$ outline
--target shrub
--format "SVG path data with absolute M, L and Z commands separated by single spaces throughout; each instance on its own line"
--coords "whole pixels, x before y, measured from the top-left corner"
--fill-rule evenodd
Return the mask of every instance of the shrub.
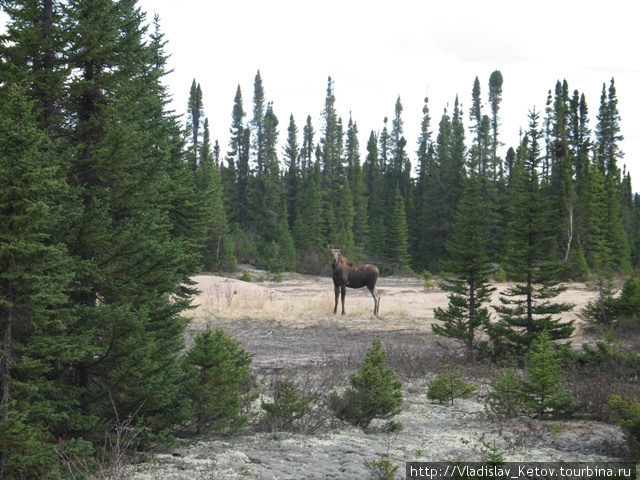
M 581 281 L 585 281 L 590 277 L 590 273 L 586 259 L 582 247 L 579 245 L 572 249 L 570 257 L 570 266 L 571 274 L 575 280 Z
M 571 415 L 577 408 L 576 402 L 566 386 L 567 374 L 563 371 L 560 359 L 556 352 L 555 347 L 545 330 L 532 342 L 531 348 L 527 355 L 527 363 L 525 370 L 527 378 L 521 382 L 522 397 L 527 415 L 544 418 Z
M 297 272 L 310 275 L 327 276 L 331 275 L 331 263 L 325 252 L 325 248 L 322 248 L 321 253 L 316 248 L 308 248 L 297 252 Z
M 302 419 L 304 415 L 310 411 L 310 398 L 299 392 L 293 381 L 289 380 L 280 380 L 276 384 L 273 403 L 262 402 L 261 407 L 265 412 L 263 422 L 271 431 L 291 429 L 296 421 Z
M 370 471 L 372 480 L 392 480 L 396 478 L 396 474 L 399 470 L 399 466 L 394 466 L 392 462 L 385 456 L 381 456 L 381 458 L 374 460 L 365 460 L 364 463 L 365 467 Z
M 464 380 L 462 373 L 451 371 L 451 365 L 446 364 L 444 373 L 438 375 L 430 384 L 428 388 L 427 395 L 429 399 L 437 401 L 441 404 L 446 400 L 450 400 L 452 406 L 455 398 L 467 398 L 477 390 L 477 386 L 469 383 Z
M 252 361 L 252 355 L 241 347 L 239 341 L 229 336 L 221 329 L 212 330 L 208 328 L 196 336 L 194 346 L 184 357 L 182 363 L 184 374 L 184 394 L 189 400 L 196 432 L 215 431 L 230 433 L 236 432 L 245 426 L 248 418 L 242 413 L 252 375 L 249 368 Z
M 433 278 L 433 274 L 430 272 L 431 271 L 424 269 L 421 275 L 424 281 L 424 287 L 427 288 L 434 288 L 436 285 Z
M 492 466 L 500 466 L 506 463 L 504 455 L 498 447 L 494 444 L 481 459 L 481 463 Z
M 635 275 L 631 275 L 626 279 L 619 297 L 615 302 L 615 313 L 617 318 L 624 317 L 636 320 L 636 321 L 640 319 L 640 278 Z
M 640 452 L 640 403 L 634 399 L 614 394 L 606 407 L 613 413 L 614 418 L 621 427 L 630 446 L 635 452 Z
M 400 413 L 402 401 L 402 383 L 398 378 L 394 370 L 386 365 L 387 355 L 383 349 L 381 339 L 379 335 L 374 340 L 372 346 L 367 352 L 360 368 L 357 372 L 351 375 L 349 381 L 350 385 L 341 396 L 334 392 L 329 398 L 328 405 L 338 419 L 366 428 L 373 419 L 389 419 Z
M 495 282 L 506 282 L 507 278 L 506 272 L 505 271 L 502 265 L 499 265 L 493 276 Z
M 489 400 L 489 407 L 494 413 L 511 418 L 515 417 L 522 412 L 524 407 L 521 389 L 521 379 L 518 377 L 513 369 L 508 369 L 501 378 L 497 381 L 492 390 L 488 392 Z

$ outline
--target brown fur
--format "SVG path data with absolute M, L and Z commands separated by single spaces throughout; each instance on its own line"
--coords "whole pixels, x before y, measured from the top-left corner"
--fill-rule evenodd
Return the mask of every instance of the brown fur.
M 334 285 L 335 301 L 335 305 L 333 313 L 337 314 L 338 303 L 339 297 L 341 297 L 342 309 L 342 314 L 345 315 L 345 303 L 346 287 L 353 288 L 358 288 L 367 287 L 371 294 L 374 300 L 374 309 L 373 313 L 377 316 L 379 312 L 380 295 L 376 288 L 376 283 L 379 276 L 379 269 L 373 264 L 355 265 L 348 261 L 342 254 L 343 246 L 339 249 L 334 249 L 330 243 L 328 246 L 332 256 L 332 277 Z

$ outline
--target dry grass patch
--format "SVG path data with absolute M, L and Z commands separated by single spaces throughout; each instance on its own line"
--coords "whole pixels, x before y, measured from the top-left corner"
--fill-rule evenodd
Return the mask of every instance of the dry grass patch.
M 332 315 L 334 304 L 333 286 L 330 279 L 307 280 L 295 283 L 259 283 L 247 282 L 231 278 L 212 276 L 200 276 L 194 278 L 201 293 L 195 297 L 193 304 L 196 308 L 189 313 L 197 323 L 209 321 L 214 318 L 235 319 L 251 318 L 257 320 L 275 319 L 285 322 L 305 322 L 311 320 L 321 320 Z M 371 317 L 373 310 L 373 300 L 367 289 L 357 290 L 348 289 L 346 300 L 347 318 Z M 392 296 L 385 297 L 383 292 L 381 314 L 385 317 L 406 317 L 411 315 L 406 306 Z

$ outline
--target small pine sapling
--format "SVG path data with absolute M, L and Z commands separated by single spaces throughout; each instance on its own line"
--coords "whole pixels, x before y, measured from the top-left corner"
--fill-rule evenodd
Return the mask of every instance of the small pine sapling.
M 402 402 L 402 383 L 398 378 L 394 370 L 386 365 L 387 355 L 383 347 L 381 339 L 378 334 L 367 352 L 360 369 L 355 373 L 351 375 L 349 381 L 350 385 L 341 396 L 334 392 L 329 398 L 329 406 L 338 419 L 366 428 L 373 419 L 387 420 L 400 413 Z
M 445 367 L 445 372 L 438 375 L 429 385 L 427 393 L 428 398 L 443 404 L 445 400 L 450 401 L 452 406 L 455 398 L 468 398 L 477 390 L 477 386 L 470 383 L 464 380 L 462 373 L 453 371 L 448 363 Z

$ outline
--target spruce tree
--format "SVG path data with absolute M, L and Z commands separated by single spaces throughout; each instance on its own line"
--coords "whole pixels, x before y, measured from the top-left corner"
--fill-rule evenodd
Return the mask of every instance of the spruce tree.
M 405 199 L 409 198 L 410 179 L 411 167 L 409 159 L 405 149 L 407 141 L 404 137 L 404 122 L 402 115 L 404 109 L 400 97 L 398 97 L 394 109 L 395 114 L 392 123 L 392 128 L 389 139 L 390 141 L 390 150 L 389 167 L 385 172 L 388 188 L 388 193 L 392 195 L 397 185 L 400 189 L 401 193 Z
M 392 209 L 392 215 L 390 216 L 386 242 L 387 250 L 386 258 L 390 262 L 400 267 L 409 267 L 411 259 L 409 251 L 409 240 L 405 204 L 399 186 L 396 189 Z
M 497 151 L 500 144 L 498 139 L 500 123 L 499 120 L 499 112 L 502 101 L 503 85 L 504 80 L 501 71 L 497 70 L 492 72 L 489 79 L 489 104 L 491 111 L 491 120 L 492 142 L 491 142 L 493 150 L 492 159 L 493 167 L 497 174 L 497 178 L 495 179 L 502 181 L 504 176 L 502 161 L 498 158 Z
M 605 84 L 603 84 L 598 115 L 597 116 L 598 122 L 595 129 L 596 139 L 596 147 L 601 168 L 603 168 L 607 176 L 612 177 L 617 185 L 620 181 L 620 169 L 619 162 L 624 155 L 620 148 L 620 142 L 625 138 L 621 135 L 620 118 L 617 104 L 618 102 L 614 79 L 612 77 L 608 90 Z
M 329 213 L 330 217 L 330 237 L 334 243 L 345 246 L 344 250 L 346 255 L 351 255 L 354 251 L 355 245 L 353 231 L 355 212 L 353 205 L 353 196 L 348 182 L 347 181 L 337 193 L 338 197 L 334 203 L 330 205 L 330 209 Z
M 436 308 L 434 315 L 439 322 L 432 325 L 434 333 L 461 341 L 470 351 L 478 346 L 476 339 L 477 330 L 486 328 L 490 320 L 490 314 L 485 304 L 490 301 L 491 293 L 496 289 L 489 285 L 489 276 L 493 270 L 487 252 L 488 237 L 487 232 L 487 214 L 480 190 L 480 179 L 473 174 L 467 182 L 465 193 L 460 202 L 452 235 L 446 244 L 449 259 L 442 264 L 442 272 L 448 272 L 441 285 L 444 291 L 448 292 L 449 303 L 446 309 Z
M 442 405 L 445 400 L 450 401 L 453 407 L 455 398 L 468 398 L 477 390 L 477 386 L 469 383 L 464 380 L 462 373 L 452 371 L 451 365 L 447 364 L 444 372 L 438 375 L 430 384 L 427 391 L 427 397 L 432 400 L 436 400 Z
M 85 430 L 109 423 L 115 405 L 121 417 L 139 412 L 149 423 L 150 431 L 159 432 L 166 429 L 176 408 L 179 372 L 177 356 L 184 346 L 183 334 L 186 321 L 180 315 L 188 306 L 191 293 L 189 277 L 198 269 L 199 247 L 205 235 L 204 206 L 196 191 L 192 174 L 185 163 L 175 118 L 165 113 L 167 94 L 159 85 L 164 70 L 158 67 L 157 45 L 145 43 L 144 17 L 132 1 L 121 2 L 73 0 L 61 6 L 66 17 L 71 55 L 67 57 L 76 73 L 69 78 L 69 101 L 65 112 L 72 127 L 62 142 L 69 142 L 78 151 L 70 166 L 68 177 L 82 204 L 82 212 L 67 233 L 66 241 L 76 263 L 74 287 L 69 295 L 79 319 L 70 334 L 83 334 L 90 353 L 73 365 L 72 385 L 82 391 L 83 405 L 81 411 L 94 419 L 94 425 L 82 425 Z
M 9 396 L 28 392 L 18 412 L 10 412 L 7 417 L 26 423 L 24 432 L 36 432 L 46 452 L 51 440 L 80 444 L 78 437 L 103 438 L 104 429 L 119 417 L 144 415 L 147 434 L 166 433 L 179 414 L 177 399 L 179 373 L 178 354 L 183 349 L 185 320 L 182 316 L 193 293 L 190 277 L 197 271 L 206 227 L 205 203 L 198 193 L 192 171 L 185 161 L 184 134 L 177 118 L 164 110 L 170 99 L 161 81 L 166 72 L 162 36 L 156 28 L 149 40 L 142 14 L 133 1 L 73 0 L 55 5 L 49 1 L 17 5 L 11 12 L 9 36 L 2 48 L 9 65 L 0 73 L 3 102 L 0 117 L 3 131 L 1 148 L 3 168 L 20 159 L 3 178 L 17 182 L 1 194 L 12 195 L 10 221 L 24 248 L 12 274 L 2 278 L 15 283 L 7 303 L 23 302 L 17 295 L 29 295 L 27 309 L 12 315 L 10 339 L 13 373 L 21 369 L 18 383 L 9 379 Z M 31 83 L 34 65 L 30 63 L 44 52 L 46 66 L 37 76 L 49 85 Z M 18 121 L 26 140 L 5 142 L 17 133 L 9 123 Z M 30 89 L 13 98 L 9 107 L 9 91 L 21 82 Z M 30 284 L 26 291 L 17 288 L 27 270 Z M 31 33 L 51 26 L 50 34 L 37 39 Z M 15 247 L 12 236 L 2 245 Z M 49 65 L 52 51 L 56 62 Z M 55 51 L 63 44 L 66 51 Z
M 363 167 L 363 173 L 366 193 L 368 200 L 368 214 L 370 234 L 369 239 L 366 246 L 369 254 L 377 259 L 383 259 L 386 239 L 386 228 L 384 213 L 386 203 L 384 196 L 384 181 L 380 159 L 378 155 L 378 141 L 374 132 L 372 130 L 367 143 L 367 154 Z
M 194 172 L 198 166 L 200 151 L 202 147 L 203 123 L 205 119 L 204 115 L 203 94 L 199 83 L 194 79 L 191 86 L 187 109 L 187 134 L 190 139 L 189 154 L 189 162 Z
M 221 178 L 219 170 L 215 162 L 209 141 L 209 133 L 208 122 L 205 118 L 201 151 L 199 156 L 200 160 L 195 176 L 197 189 L 205 203 L 206 213 L 206 234 L 201 251 L 204 270 L 211 271 L 219 269 L 232 272 L 236 267 L 237 263 L 233 253 L 227 220 L 223 203 Z
M 607 224 L 606 228 L 608 245 L 610 246 L 612 257 L 614 267 L 617 271 L 627 273 L 631 271 L 631 262 L 630 249 L 626 230 L 623 223 L 622 210 L 620 199 L 620 189 L 616 184 L 616 180 L 611 174 L 606 177 L 605 185 L 607 212 Z
M 3 63 L 2 77 L 13 77 L 13 81 L 28 85 L 27 97 L 37 102 L 38 106 L 37 111 L 38 121 L 50 136 L 61 135 L 65 124 L 60 112 L 66 98 L 66 81 L 70 73 L 70 64 L 61 60 L 68 45 L 67 31 L 63 22 L 62 14 L 56 0 L 44 0 L 36 6 L 27 1 L 2 1 L 2 10 L 10 17 L 6 24 L 6 35 L 11 41 L 4 44 L 1 48 Z
M 573 321 L 564 321 L 555 316 L 572 309 L 573 305 L 551 301 L 567 288 L 558 282 L 559 272 L 557 263 L 553 261 L 554 230 L 548 216 L 550 209 L 538 181 L 538 169 L 541 158 L 540 142 L 542 135 L 539 129 L 538 114 L 535 110 L 530 113 L 529 129 L 521 147 L 521 157 L 514 166 L 510 222 L 508 230 L 508 246 L 506 254 L 505 269 L 515 284 L 506 289 L 500 299 L 501 305 L 494 307 L 500 318 L 498 323 L 492 325 L 490 332 L 497 354 L 507 351 L 518 352 L 528 349 L 534 339 L 545 329 L 552 340 L 568 338 L 574 330 Z
M 298 198 L 299 206 L 299 214 L 296 219 L 292 234 L 296 250 L 302 254 L 314 253 L 318 254 L 324 247 L 326 240 L 325 233 L 326 227 L 324 223 L 322 200 L 322 194 L 320 189 L 320 185 L 322 181 L 319 165 L 317 169 L 311 169 L 313 173 L 309 177 L 304 180 L 303 188 Z
M 249 130 L 245 128 L 244 123 L 245 115 L 241 89 L 238 85 L 234 99 L 230 132 L 229 148 L 226 158 L 226 164 L 221 169 L 225 205 L 229 221 L 242 227 L 246 227 L 247 215 L 247 188 L 249 172 L 248 153 Z
M 469 128 L 471 132 L 475 133 L 477 140 L 477 135 L 480 129 L 481 120 L 483 116 L 482 108 L 481 91 L 480 82 L 478 77 L 476 76 L 473 84 L 471 106 L 469 110 L 469 115 L 471 124 Z
M 550 174 L 548 183 L 545 187 L 556 222 L 558 258 L 568 264 L 572 251 L 576 226 L 577 200 L 574 179 L 574 160 L 570 146 L 571 109 L 568 84 L 565 79 L 564 83 L 557 81 L 553 106 L 550 112 L 550 130 L 547 142 L 549 146 Z
M 315 148 L 314 141 L 314 136 L 315 132 L 312 123 L 311 116 L 307 116 L 307 120 L 303 129 L 303 140 L 300 154 L 301 160 L 301 174 L 303 178 L 306 178 L 313 168 L 313 157 Z
M 589 184 L 584 194 L 589 199 L 587 215 L 587 241 L 585 247 L 585 255 L 592 274 L 590 281 L 591 288 L 597 291 L 597 296 L 583 311 L 583 316 L 594 322 L 602 324 L 610 324 L 612 320 L 608 306 L 611 302 L 614 293 L 613 286 L 613 279 L 615 272 L 612 248 L 608 240 L 608 216 L 609 208 L 607 204 L 607 193 L 605 184 L 606 180 L 604 174 L 598 165 L 594 165 L 589 174 Z
M 571 415 L 576 408 L 576 401 L 565 386 L 567 375 L 562 369 L 562 365 L 555 347 L 547 332 L 543 331 L 533 342 L 527 356 L 525 370 L 527 378 L 521 382 L 520 393 L 525 411 L 532 417 L 545 418 Z
M 426 242 L 427 268 L 436 271 L 440 263 L 447 256 L 445 244 L 453 226 L 456 210 L 464 188 L 465 162 L 464 127 L 462 122 L 460 105 L 456 98 L 453 118 L 448 115 L 446 111 L 442 116 L 436 141 L 434 162 L 430 164 L 427 173 L 425 205 L 427 209 L 426 230 L 423 234 Z
M 429 227 L 429 194 L 428 189 L 429 181 L 428 176 L 434 161 L 434 152 L 431 127 L 431 118 L 428 103 L 428 97 L 424 98 L 423 115 L 418 143 L 415 187 L 413 191 L 413 199 L 411 203 L 411 211 L 409 215 L 410 246 L 412 254 L 412 266 L 416 272 L 423 272 L 427 267 L 427 247 L 428 241 L 424 233 Z
M 265 92 L 261 75 L 259 69 L 255 77 L 254 82 L 253 115 L 249 125 L 252 132 L 252 142 L 251 144 L 253 157 L 256 165 L 255 169 L 259 173 L 263 172 L 266 160 L 265 158 L 266 154 L 265 150 L 266 146 L 265 129 L 266 114 L 267 104 L 266 106 Z
M 425 206 L 424 221 L 425 229 L 422 233 L 424 242 L 425 267 L 431 271 L 437 271 L 439 265 L 446 255 L 445 243 L 447 234 L 448 205 L 446 205 L 445 192 L 449 185 L 444 183 L 444 171 L 451 162 L 451 137 L 452 133 L 451 118 L 445 111 L 441 118 L 436 140 L 434 161 L 426 166 L 425 197 L 423 202 Z
M 330 405 L 338 418 L 358 426 L 365 428 L 375 419 L 387 420 L 400 413 L 402 402 L 402 384 L 391 367 L 387 366 L 387 354 L 383 347 L 381 338 L 378 334 L 368 350 L 358 371 L 350 376 L 349 385 L 341 397 L 335 391 L 330 398 Z
M 349 121 L 345 145 L 347 166 L 346 173 L 350 188 L 353 200 L 354 218 L 353 233 L 355 246 L 360 251 L 365 247 L 369 237 L 368 203 L 367 199 L 365 183 L 360 158 L 357 124 L 350 119 Z
M 298 140 L 298 129 L 292 114 L 289 121 L 287 140 L 284 149 L 284 162 L 286 169 L 284 180 L 285 186 L 286 203 L 288 212 L 288 222 L 291 229 L 294 225 L 299 214 L 299 207 L 298 198 L 301 193 L 301 189 L 303 178 L 301 163 L 302 153 L 299 147 Z
M 70 219 L 76 214 L 60 160 L 54 154 L 47 134 L 34 115 L 35 102 L 28 101 L 24 86 L 4 84 L 0 106 L 0 272 L 0 413 L 0 477 L 9 478 L 54 478 L 57 472 L 53 443 L 54 434 L 82 424 L 86 420 L 79 412 L 79 392 L 65 383 L 70 364 L 77 362 L 89 353 L 82 336 L 73 330 L 77 319 L 69 309 L 67 293 L 73 278 L 73 262 L 57 231 L 68 229 Z
M 182 359 L 184 374 L 183 394 L 186 398 L 192 411 L 191 416 L 197 433 L 212 431 L 232 433 L 244 427 L 248 419 L 243 413 L 243 398 L 246 394 L 251 377 L 250 367 L 253 357 L 240 346 L 240 342 L 229 336 L 221 329 L 213 330 L 208 328 L 195 337 L 195 344 Z

